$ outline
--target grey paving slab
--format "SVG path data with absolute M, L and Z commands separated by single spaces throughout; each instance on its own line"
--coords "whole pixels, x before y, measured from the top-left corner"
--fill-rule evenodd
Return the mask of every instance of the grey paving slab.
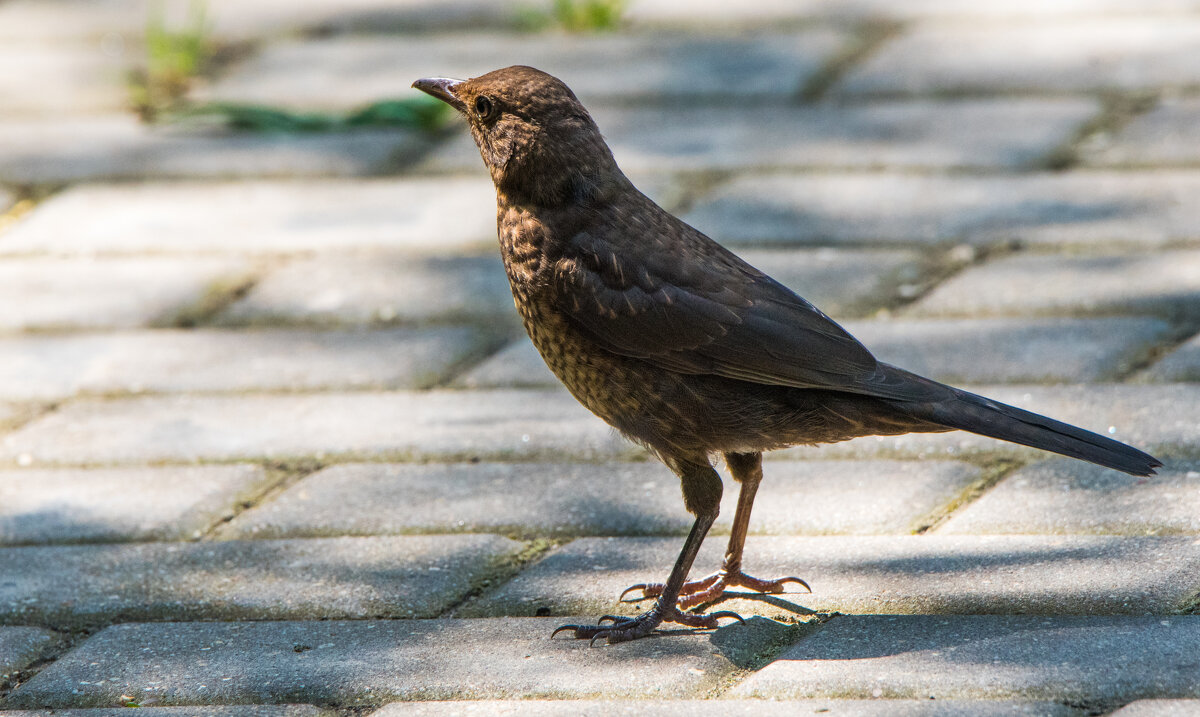
M 945 523 L 937 528 L 937 533 L 1041 533 L 1110 533 L 1130 535 L 1185 534 L 1200 533 L 1200 498 L 1195 490 L 1200 483 L 1200 466 L 1192 463 L 1170 463 L 1153 477 L 1136 478 L 1088 464 L 1064 459 L 1051 459 L 1019 470 L 1005 479 L 980 498 L 956 513 Z
M 719 25 L 807 20 L 814 16 L 843 19 L 890 19 L 915 20 L 950 17 L 961 17 L 977 20 L 1010 20 L 1015 17 L 1034 18 L 1104 14 L 1155 13 L 1184 13 L 1198 9 L 1193 0 L 1088 0 L 1084 2 L 1046 2 L 1042 0 L 1017 0 L 1000 4 L 964 2 L 960 0 L 911 0 L 902 4 L 883 0 L 765 0 L 748 5 L 737 5 L 715 0 L 699 0 L 685 5 L 669 0 L 631 0 L 627 15 L 633 22 L 677 25 L 690 23 Z
M 1193 455 L 1200 440 L 1200 419 L 1193 402 L 1200 398 L 1191 384 L 1165 384 L 1150 386 L 1107 384 L 1053 386 L 1009 385 L 965 386 L 976 393 L 1106 435 L 1167 458 L 1177 454 Z M 1047 453 L 960 431 L 939 434 L 910 434 L 891 438 L 869 437 L 818 447 L 799 447 L 769 454 L 775 457 L 865 458 L 888 457 L 955 458 L 973 455 L 1008 455 L 1044 459 L 1051 456 Z
M 653 697 L 661 699 L 704 695 L 726 679 L 735 666 L 716 651 L 708 634 L 677 635 L 670 639 L 641 640 L 613 649 L 588 649 L 586 643 L 548 637 L 563 618 L 546 619 L 124 624 L 106 629 L 14 691 L 8 698 L 9 707 L 111 705 L 123 692 L 153 696 L 165 704 L 252 702 L 335 702 L 344 706 L 395 700 L 471 698 Z
M 818 634 L 795 645 L 781 657 L 733 689 L 733 696 L 784 698 L 820 696 L 1023 699 L 1065 701 L 1123 701 L 1143 697 L 1193 697 L 1200 688 L 1192 647 L 1200 628 L 1200 619 L 1194 616 L 1098 617 L 977 616 L 963 617 L 929 616 L 867 616 L 838 618 L 825 625 Z
M 842 324 L 881 360 L 941 381 L 954 383 L 1037 382 L 1091 382 L 1113 380 L 1123 375 L 1146 356 L 1152 347 L 1170 335 L 1170 325 L 1158 319 L 1113 317 L 1093 319 L 1048 318 L 855 321 Z
M 7 620 L 58 624 L 105 623 L 115 620 L 238 620 L 325 619 L 383 617 L 435 617 L 452 605 L 521 549 L 521 544 L 498 535 L 449 536 L 349 537 L 296 541 L 250 541 L 18 547 L 0 549 L 0 611 Z
M 1139 374 L 1138 379 L 1149 381 L 1200 381 L 1200 334 L 1188 340 L 1167 354 L 1144 371 Z
M 300 134 L 231 133 L 173 128 L 149 128 L 128 114 L 31 120 L 16 118 L 0 122 L 0 180 L 18 183 L 56 183 L 89 180 L 167 178 L 310 177 L 370 175 L 408 161 L 425 150 L 430 140 L 424 134 L 403 130 Z
M 730 170 L 804 167 L 873 169 L 900 168 L 1007 168 L 1033 165 L 1072 136 L 1079 127 L 1099 111 L 1094 100 L 1078 98 L 1007 99 L 925 100 L 844 105 L 768 106 L 751 108 L 691 107 L 594 108 L 593 115 L 621 167 L 626 170 Z M 434 151 L 418 166 L 429 171 L 478 171 L 478 154 L 466 133 Z
M 0 214 L 8 211 L 16 201 L 13 193 L 0 186 Z
M 905 311 L 911 316 L 968 316 L 1109 313 L 1193 313 L 1200 305 L 1200 250 L 1171 250 L 1151 253 L 1108 254 L 1096 256 L 1021 254 L 1004 257 L 969 268 L 940 284 Z
M 1136 117 L 1114 135 L 1100 135 L 1082 147 L 1080 154 L 1085 163 L 1095 165 L 1136 166 L 1172 166 L 1200 164 L 1200 98 L 1188 97 L 1168 97 L 1161 100 L 1158 106 L 1149 112 Z
M 467 178 L 265 181 L 157 183 L 75 186 L 51 198 L 27 216 L 0 240 L 0 253 L 205 252 L 262 253 L 386 248 L 436 250 L 440 255 L 468 245 L 495 246 L 495 191 L 486 176 Z
M 536 458 L 563 454 L 583 460 L 634 454 L 636 450 L 564 391 L 378 392 L 225 396 L 169 396 L 106 400 L 76 400 L 0 439 L 0 463 L 24 456 L 34 463 L 83 464 L 311 456 L 475 457 Z
M 1113 717 L 1186 717 L 1200 713 L 1200 700 L 1172 699 L 1143 699 L 1132 702 L 1112 713 Z
M 836 91 L 854 95 L 869 94 L 1020 91 L 1033 90 L 1071 92 L 1159 87 L 1188 87 L 1200 84 L 1200 71 L 1193 59 L 1200 46 L 1200 21 L 1189 17 L 1132 15 L 1116 18 L 1071 18 L 1054 21 L 1043 18 L 1028 23 L 927 22 L 888 42 L 842 79 Z
M 174 540 L 194 539 L 223 518 L 231 517 L 240 502 L 255 498 L 273 480 L 258 466 L 235 465 L 227 466 L 159 467 L 83 470 L 0 470 L 0 544 L 89 541 Z
M 273 500 L 243 513 L 227 526 L 226 535 L 244 537 L 431 532 L 523 532 L 606 535 L 685 534 L 692 520 L 683 508 L 678 479 L 658 462 L 589 464 L 569 463 L 389 464 L 346 464 L 330 467 L 303 479 Z M 780 461 L 769 463 L 751 529 L 758 534 L 906 533 L 963 491 L 981 475 L 969 464 L 945 461 L 903 462 Z M 737 500 L 736 484 L 728 480 L 716 531 L 727 533 Z
M 199 258 L 135 257 L 114 259 L 83 257 L 72 258 L 41 257 L 0 259 L 0 330 L 91 328 L 126 328 L 171 323 L 181 311 L 205 298 L 215 291 L 231 288 L 245 281 L 252 271 L 251 264 L 236 258 Z
M 1200 189 L 1200 174 L 1186 171 L 1123 172 L 1080 171 L 1065 173 L 1040 173 L 970 177 L 889 173 L 749 174 L 734 178 L 697 203 L 683 218 L 724 242 L 941 243 L 1062 245 L 1132 244 L 1155 247 L 1196 238 L 1200 211 L 1191 199 Z M 1200 124 L 1200 109 L 1194 117 Z
M 128 92 L 125 85 L 125 74 L 129 67 L 138 62 L 137 58 L 125 58 L 121 46 L 98 41 L 76 44 L 51 44 L 34 41 L 26 36 L 5 41 L 0 48 L 0 111 L 5 117 L 28 116 L 48 118 L 62 115 L 124 110 L 128 102 Z
M 458 364 L 484 349 L 482 338 L 470 328 L 449 328 L 328 331 L 280 330 L 169 330 L 0 337 L 0 398 L 19 400 L 51 400 L 82 392 L 94 394 L 384 388 L 418 388 L 435 384 L 451 374 Z
M 498 251 L 479 256 L 414 256 L 397 253 L 381 253 L 346 255 L 336 253 L 296 259 L 267 273 L 248 293 L 217 318 L 222 323 L 259 325 L 283 323 L 318 325 L 353 325 L 401 322 L 483 321 L 516 329 L 520 323 Z
M 556 33 L 543 35 L 532 44 L 526 36 L 509 34 L 457 34 L 441 36 L 346 36 L 275 43 L 233 70 L 200 94 L 206 99 L 306 108 L 348 108 L 384 98 L 411 95 L 410 83 L 419 77 L 438 76 L 468 78 L 514 64 L 531 65 L 561 78 L 586 103 L 672 98 L 706 98 L 729 102 L 751 98 L 774 98 L 795 92 L 847 43 L 848 33 L 825 27 L 784 33 L 768 32 L 689 34 L 670 33 L 569 35 Z
M 183 707 L 157 707 L 140 704 L 137 707 L 139 717 L 321 717 L 330 713 L 311 705 L 212 705 L 208 706 L 194 705 Z M 112 708 L 27 710 L 16 710 L 12 711 L 0 710 L 0 717 L 127 717 L 130 707 L 116 707 Z
M 524 338 L 519 338 L 454 380 L 453 385 L 469 388 L 505 388 L 550 387 L 556 386 L 559 382 L 557 378 L 546 365 L 532 342 Z
M 1189 603 L 1198 589 L 1194 571 L 1200 566 L 1200 547 L 1192 537 L 1152 538 L 1101 536 L 996 536 L 894 535 L 878 536 L 761 537 L 748 540 L 743 566 L 748 573 L 767 579 L 796 574 L 812 585 L 812 595 L 792 585 L 784 595 L 724 601 L 721 609 L 783 617 L 811 611 L 866 614 L 995 613 L 1040 614 L 1168 614 Z M 650 604 L 617 603 L 617 596 L 631 584 L 664 580 L 682 544 L 682 538 L 608 538 L 580 538 L 555 550 L 491 594 L 463 608 L 464 615 L 600 614 L 612 611 L 635 614 Z M 695 578 L 719 569 L 726 541 L 715 537 L 706 541 L 692 570 Z
M 0 626 L 0 680 L 7 681 L 11 674 L 24 668 L 38 659 L 56 642 L 55 633 L 40 628 L 17 626 Z
M 842 699 L 769 701 L 748 699 L 704 700 L 677 700 L 670 703 L 671 712 L 699 717 L 781 717 L 806 714 L 865 717 L 933 717 L 942 715 L 976 717 L 1009 715 L 1070 716 L 1078 713 L 1066 705 L 1047 702 L 1039 703 L 983 700 L 850 700 Z M 554 717 L 566 710 L 579 717 L 633 716 L 646 714 L 648 705 L 643 701 L 603 701 L 579 700 L 566 703 L 559 701 L 512 700 L 508 701 L 489 701 L 395 702 L 373 713 L 371 717 L 441 717 L 447 715 L 464 715 L 470 717 L 495 717 L 511 715 L 528 715 L 532 717 Z

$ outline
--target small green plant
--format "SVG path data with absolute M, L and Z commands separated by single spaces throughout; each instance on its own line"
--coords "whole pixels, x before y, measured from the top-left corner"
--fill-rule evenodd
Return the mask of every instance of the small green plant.
M 533 31 L 543 30 L 552 26 L 560 27 L 570 32 L 582 33 L 611 31 L 617 29 L 622 21 L 629 0 L 554 0 L 549 12 L 538 9 L 526 7 L 519 10 L 515 19 L 517 24 L 522 28 Z
M 130 72 L 128 86 L 133 109 L 146 121 L 155 121 L 161 114 L 180 108 L 194 79 L 202 72 L 211 55 L 212 46 L 208 38 L 209 26 L 204 0 L 191 0 L 184 28 L 178 30 L 167 28 L 163 0 L 156 0 L 150 4 L 145 34 L 145 66 Z

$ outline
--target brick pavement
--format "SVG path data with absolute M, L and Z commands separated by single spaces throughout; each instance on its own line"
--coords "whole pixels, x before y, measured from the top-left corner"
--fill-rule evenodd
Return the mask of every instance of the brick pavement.
M 193 96 L 336 111 L 406 92 L 411 79 L 529 62 L 557 72 L 581 93 L 636 184 L 844 322 L 885 360 L 1128 440 L 1167 459 L 1159 476 L 1142 480 L 965 434 L 869 439 L 772 455 L 746 554 L 751 572 L 803 575 L 815 592 L 730 599 L 748 623 L 595 649 L 547 635 L 560 622 L 638 608 L 614 600 L 626 583 L 663 576 L 687 525 L 675 478 L 578 406 L 555 382 L 519 331 L 494 245 L 490 186 L 462 126 L 432 136 L 402 129 L 302 135 L 240 134 L 204 127 L 145 127 L 126 111 L 122 72 L 136 62 L 145 1 L 0 0 L 0 715 L 108 716 L 131 704 L 152 716 L 643 714 L 650 706 L 684 714 L 981 715 L 1179 715 L 1200 713 L 1200 669 L 1194 656 L 1200 598 L 1200 119 L 1200 1 L 1182 0 L 974 3 L 957 0 L 765 0 L 753 4 L 632 0 L 626 28 L 611 36 L 516 32 L 513 6 L 472 0 L 318 0 L 314 2 L 207 0 L 215 36 L 241 52 Z M 732 491 L 697 570 L 717 565 L 734 500 Z

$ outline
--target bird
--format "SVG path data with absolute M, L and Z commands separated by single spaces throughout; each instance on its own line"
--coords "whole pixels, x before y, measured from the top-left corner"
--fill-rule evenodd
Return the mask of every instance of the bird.
M 551 371 L 585 407 L 659 459 L 680 478 L 684 507 L 695 519 L 665 582 L 636 584 L 620 595 L 656 601 L 638 616 L 605 615 L 592 624 L 564 624 L 550 635 L 568 632 L 578 639 L 614 643 L 645 637 L 666 623 L 709 629 L 741 616 L 729 611 L 702 613 L 696 606 L 717 602 L 729 586 L 776 594 L 789 585 L 809 589 L 801 578 L 760 579 L 743 572 L 742 555 L 754 499 L 763 475 L 762 452 L 789 446 L 826 444 L 863 436 L 963 430 L 1068 456 L 1138 476 L 1153 475 L 1161 460 L 1104 436 L 925 378 L 877 360 L 861 343 L 812 304 L 643 195 L 620 170 L 595 121 L 564 82 L 538 69 L 518 64 L 464 80 L 441 77 L 418 79 L 412 86 L 446 103 L 464 117 L 496 189 L 498 242 L 515 304 L 527 333 Z M 703 579 L 686 580 L 699 549 L 718 512 L 723 486 L 713 463 L 722 457 L 740 492 L 722 568 Z

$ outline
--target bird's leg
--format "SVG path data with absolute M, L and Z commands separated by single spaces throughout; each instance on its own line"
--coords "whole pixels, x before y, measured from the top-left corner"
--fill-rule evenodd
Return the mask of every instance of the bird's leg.
M 562 631 L 572 631 L 576 638 L 594 641 L 602 638 L 612 643 L 630 640 L 648 635 L 663 622 L 673 622 L 700 628 L 716 628 L 720 617 L 742 619 L 736 614 L 728 611 L 704 615 L 681 612 L 677 604 L 681 589 L 693 562 L 707 533 L 718 513 L 722 487 L 720 478 L 709 464 L 690 463 L 677 470 L 680 474 L 683 485 L 685 503 L 696 518 L 682 549 L 653 607 L 648 611 L 636 617 L 607 615 L 600 618 L 597 625 L 563 625 L 555 630 L 552 637 Z
M 754 499 L 762 477 L 761 453 L 726 453 L 725 457 L 732 476 L 741 486 L 731 534 L 722 567 L 719 571 L 703 578 L 685 583 L 681 586 L 678 607 L 685 610 L 720 598 L 727 587 L 743 587 L 761 593 L 781 593 L 787 583 L 794 583 L 811 590 L 805 581 L 797 577 L 787 577 L 770 580 L 765 580 L 742 573 L 742 556 Z M 665 585 L 656 583 L 634 585 L 626 589 L 620 597 L 624 601 L 635 601 L 651 597 L 660 597 L 665 594 Z M 626 594 L 640 590 L 641 595 L 630 600 L 625 599 Z

